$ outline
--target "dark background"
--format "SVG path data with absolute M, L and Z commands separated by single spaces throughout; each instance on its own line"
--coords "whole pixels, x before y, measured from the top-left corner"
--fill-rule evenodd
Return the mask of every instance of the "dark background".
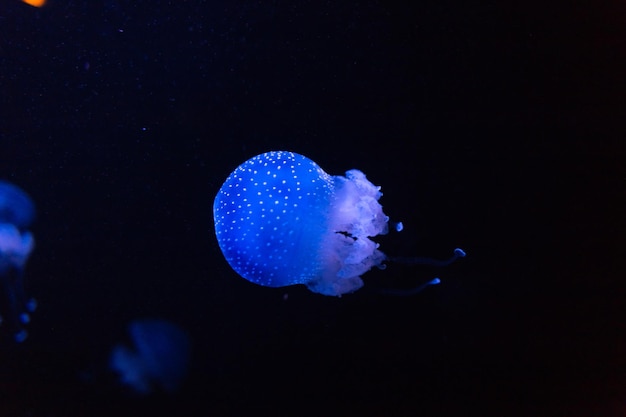
M 5 339 L 0 347 L 0 416 L 114 416 L 127 415 L 242 416 L 256 415 L 435 416 L 459 415 L 538 416 L 622 416 L 626 414 L 624 271 L 626 121 L 626 8 L 622 1 L 561 6 L 556 3 L 434 1 L 401 3 L 366 1 L 53 1 L 39 10 L 16 1 L 2 0 L 0 10 L 0 176 L 25 188 L 37 204 L 36 249 L 27 268 L 27 287 L 39 303 L 26 342 L 18 346 Z M 357 167 L 383 188 L 385 213 L 405 224 L 405 230 L 378 239 L 385 254 L 447 258 L 456 246 L 466 249 L 469 257 L 443 270 L 394 264 L 364 274 L 365 288 L 341 298 L 324 297 L 300 287 L 273 289 L 256 286 L 238 277 L 223 259 L 216 242 L 212 222 L 212 200 L 227 175 L 244 160 L 268 150 L 291 150 L 310 157 L 332 175 Z M 111 346 L 124 339 L 127 322 L 142 317 L 161 317 L 182 325 L 193 338 L 192 373 L 179 393 L 139 398 L 119 387 L 106 365 Z M 413 297 L 385 297 L 378 288 L 417 286 L 437 275 L 444 282 Z

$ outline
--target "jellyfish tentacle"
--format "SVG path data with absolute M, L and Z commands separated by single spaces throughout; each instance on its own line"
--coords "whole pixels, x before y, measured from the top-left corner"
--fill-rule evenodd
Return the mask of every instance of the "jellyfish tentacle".
M 441 280 L 437 277 L 423 284 L 413 288 L 407 289 L 396 289 L 388 288 L 380 290 L 381 294 L 395 296 L 412 296 L 419 293 L 429 286 L 434 285 L 440 284 Z
M 446 260 L 440 260 L 423 257 L 388 257 L 388 261 L 412 265 L 421 264 L 439 267 L 448 266 L 457 260 L 466 256 L 466 252 L 460 248 L 455 248 L 452 256 Z M 438 284 L 442 281 L 437 277 L 423 284 L 413 288 L 405 289 L 383 289 L 379 292 L 386 295 L 401 296 L 411 296 L 420 292 L 429 286 Z
M 457 260 L 466 256 L 466 252 L 460 248 L 456 248 L 452 256 L 445 260 L 439 260 L 431 258 L 425 257 L 400 257 L 398 256 L 388 257 L 388 261 L 406 264 L 421 264 L 440 267 L 441 266 L 447 266 L 453 263 Z

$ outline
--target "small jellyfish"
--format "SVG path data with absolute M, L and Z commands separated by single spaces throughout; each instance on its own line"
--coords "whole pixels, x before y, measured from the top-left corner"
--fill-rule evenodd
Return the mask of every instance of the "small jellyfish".
M 261 286 L 276 287 L 303 284 L 315 293 L 336 296 L 356 291 L 363 286 L 362 275 L 373 267 L 384 268 L 385 255 L 371 238 L 388 232 L 388 219 L 378 201 L 382 195 L 379 187 L 371 183 L 361 171 L 354 169 L 346 172 L 346 176 L 332 176 L 323 171 L 315 162 L 297 153 L 276 151 L 262 154 L 249 159 L 233 171 L 221 187 L 215 199 L 213 208 L 216 237 L 227 262 L 242 277 Z M 399 222 L 394 228 L 399 231 L 403 228 Z
M 110 358 L 110 366 L 112 370 L 120 374 L 121 382 L 141 394 L 147 394 L 159 390 L 169 393 L 175 392 L 181 385 L 188 372 L 190 353 L 190 339 L 186 332 L 178 326 L 168 321 L 153 319 L 145 319 L 132 321 L 129 326 L 129 332 L 134 346 L 134 350 L 123 345 L 117 345 L 113 348 Z
M 5 323 L 13 332 L 16 341 L 21 342 L 27 338 L 27 332 L 24 327 L 30 320 L 30 315 L 36 308 L 35 300 L 26 298 L 23 279 L 24 270 L 29 257 L 34 247 L 34 239 L 32 235 L 27 229 L 35 218 L 35 211 L 33 202 L 25 192 L 13 184 L 0 180 L 0 277 L 1 285 L 0 312 L 0 323 Z

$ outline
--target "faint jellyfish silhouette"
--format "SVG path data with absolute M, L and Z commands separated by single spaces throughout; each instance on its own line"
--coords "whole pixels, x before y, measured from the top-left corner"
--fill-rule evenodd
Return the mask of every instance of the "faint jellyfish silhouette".
M 140 394 L 147 394 L 159 390 L 169 393 L 175 392 L 180 386 L 187 375 L 190 357 L 190 339 L 186 332 L 178 326 L 168 321 L 155 319 L 133 320 L 129 325 L 128 330 L 134 345 L 134 349 L 120 344 L 113 348 L 110 358 L 110 366 L 112 370 L 120 374 L 120 381 Z
M 30 322 L 30 315 L 36 308 L 36 303 L 34 299 L 26 297 L 24 286 L 24 270 L 29 257 L 34 247 L 34 237 L 27 229 L 31 224 L 35 216 L 34 204 L 28 195 L 18 187 L 8 182 L 0 180 L 0 278 L 1 284 L 0 307 L 0 322 L 10 328 L 17 343 L 25 340 L 28 334 L 24 326 Z
M 330 176 L 313 161 L 300 154 L 276 150 L 256 156 L 243 163 L 230 174 L 216 196 L 213 208 L 216 237 L 221 250 L 230 266 L 243 278 L 262 286 L 275 287 L 304 284 L 313 292 L 337 296 L 355 291 L 363 286 L 361 275 L 373 267 L 384 268 L 384 261 L 394 260 L 378 250 L 379 245 L 369 238 L 388 233 L 388 219 L 378 201 L 382 195 L 380 188 L 371 183 L 361 171 L 354 169 L 346 172 L 345 176 Z M 466 255 L 459 248 L 450 260 L 439 262 L 444 264 Z M 438 262 L 414 257 L 409 263 Z M 402 224 L 397 222 L 395 229 L 400 232 Z M 440 280 L 434 279 L 428 284 L 436 284 Z

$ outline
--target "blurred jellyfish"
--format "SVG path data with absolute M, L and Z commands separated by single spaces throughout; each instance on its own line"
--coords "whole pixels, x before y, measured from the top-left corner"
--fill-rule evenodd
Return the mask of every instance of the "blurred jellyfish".
M 131 322 L 128 329 L 135 349 L 120 344 L 113 348 L 110 359 L 111 369 L 120 374 L 121 382 L 141 394 L 148 394 L 156 390 L 172 393 L 178 389 L 186 376 L 188 371 L 190 355 L 190 340 L 186 332 L 178 326 L 168 321 L 153 319 L 144 319 Z
M 380 246 L 369 238 L 388 233 L 388 219 L 378 201 L 382 195 L 379 187 L 372 184 L 361 171 L 354 169 L 346 172 L 346 176 L 330 176 L 310 159 L 292 152 L 277 151 L 261 154 L 246 161 L 230 174 L 216 196 L 213 207 L 216 236 L 220 247 L 228 263 L 242 277 L 256 284 L 271 287 L 280 287 L 304 283 L 311 291 L 327 295 L 337 296 L 355 291 L 363 286 L 361 275 L 373 267 L 384 268 L 383 262 L 388 259 L 378 248 Z M 394 225 L 397 231 L 402 230 L 402 223 Z
M 36 7 L 42 7 L 46 4 L 46 0 L 21 0 L 25 3 L 31 6 Z
M 23 278 L 25 266 L 34 246 L 34 239 L 31 233 L 26 230 L 34 220 L 35 214 L 34 204 L 25 192 L 13 184 L 0 180 L 0 275 L 1 287 L 0 310 L 0 322 L 10 327 L 17 342 L 21 342 L 25 340 L 28 334 L 24 327 L 30 320 L 30 315 L 36 308 L 36 300 L 27 298 L 25 294 Z

